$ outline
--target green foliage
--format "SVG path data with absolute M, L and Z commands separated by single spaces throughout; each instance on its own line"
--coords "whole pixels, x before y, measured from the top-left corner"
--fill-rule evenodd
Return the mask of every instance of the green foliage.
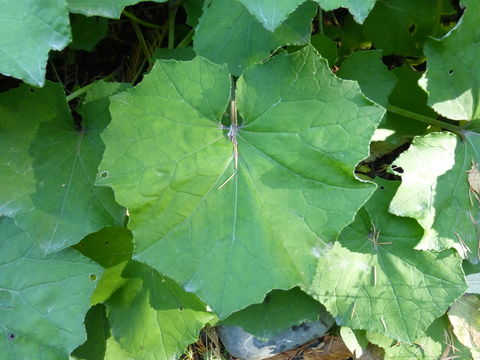
M 333 316 L 347 345 L 358 355 L 374 344 L 384 349 L 386 359 L 478 359 L 480 346 L 478 338 L 480 253 L 480 177 L 479 2 L 438 0 L 157 0 L 149 3 L 138 0 L 0 0 L 0 206 L 0 358 L 55 360 L 144 360 L 210 357 L 211 325 L 236 325 L 264 340 L 302 323 Z

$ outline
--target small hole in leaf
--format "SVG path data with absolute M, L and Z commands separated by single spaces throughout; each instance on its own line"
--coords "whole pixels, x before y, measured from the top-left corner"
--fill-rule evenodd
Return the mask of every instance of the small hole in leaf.
M 12 333 L 11 333 L 7 335 L 8 340 L 12 341 L 16 339 L 16 335 Z
M 451 75 L 454 73 L 454 70 L 452 69 L 448 71 L 448 74 Z
M 380 190 L 384 190 L 386 188 L 384 186 L 380 186 Z
M 95 274 L 91 274 L 90 276 L 90 280 L 93 281 L 94 281 L 98 278 L 97 277 Z
M 395 172 L 403 174 L 401 173 L 404 173 L 404 170 L 402 168 L 395 165 L 392 165 L 392 168 Z
M 415 33 L 416 29 L 416 25 L 414 24 L 412 24 L 409 28 L 408 30 L 410 35 L 413 35 Z
M 179 308 L 179 311 L 183 311 L 183 307 L 182 304 Z
M 100 176 L 103 178 L 106 178 L 108 175 L 108 171 L 103 171 Z

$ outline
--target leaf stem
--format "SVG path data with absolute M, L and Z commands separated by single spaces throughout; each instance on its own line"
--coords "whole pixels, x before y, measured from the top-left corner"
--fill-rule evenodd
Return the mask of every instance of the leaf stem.
M 137 17 L 133 14 L 127 11 L 128 10 L 123 10 L 122 14 L 126 17 L 130 19 L 132 21 L 138 24 L 154 29 L 161 30 L 162 28 L 162 26 L 145 21 Z
M 459 126 L 439 120 L 419 114 L 397 107 L 389 104 L 387 107 L 387 111 L 405 117 L 425 123 L 430 125 L 439 127 L 450 131 L 460 136 L 462 136 L 461 130 L 463 129 Z
M 170 3 L 168 15 L 168 49 L 171 49 L 170 50 L 174 48 L 175 38 L 175 19 L 178 7 L 177 6 Z
M 322 9 L 320 5 L 318 5 L 318 20 L 319 32 L 320 34 L 324 34 L 323 23 L 323 13 Z
M 177 48 L 183 48 L 189 45 L 193 37 L 194 31 L 193 27 L 185 36 L 176 47 Z
M 152 55 L 149 49 L 142 32 L 140 28 L 136 22 L 135 21 L 131 21 L 132 25 L 133 28 L 139 41 L 141 46 L 144 53 L 145 58 L 149 63 L 150 65 Z
M 108 81 L 112 79 L 114 75 L 114 71 L 100 80 L 94 82 L 84 86 L 71 93 L 70 95 L 66 96 L 66 101 L 69 102 L 85 93 L 99 81 Z

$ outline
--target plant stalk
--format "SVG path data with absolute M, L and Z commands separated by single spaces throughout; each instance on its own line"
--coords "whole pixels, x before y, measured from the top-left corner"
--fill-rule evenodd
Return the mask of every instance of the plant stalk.
M 154 29 L 161 30 L 162 28 L 162 26 L 148 22 L 137 17 L 133 14 L 125 10 L 123 10 L 122 14 L 126 17 L 130 19 L 132 21 L 140 25 Z
M 182 48 L 187 47 L 190 43 L 193 37 L 194 31 L 194 29 L 191 29 L 180 42 L 176 47 L 177 48 Z
M 459 126 L 455 125 L 439 120 L 419 114 L 397 107 L 389 104 L 387 107 L 387 111 L 405 117 L 413 119 L 430 125 L 439 127 L 450 131 L 462 137 L 461 131 L 463 129 Z
M 168 49 L 172 50 L 174 48 L 175 38 L 175 20 L 178 7 L 176 5 L 170 4 L 169 8 L 168 19 Z
M 71 95 L 66 96 L 66 101 L 69 102 L 85 93 L 98 82 L 98 81 L 94 81 L 96 82 L 91 83 L 80 88 L 70 94 Z M 100 80 L 99 81 L 108 81 L 113 78 L 114 74 L 114 72 L 111 73 Z

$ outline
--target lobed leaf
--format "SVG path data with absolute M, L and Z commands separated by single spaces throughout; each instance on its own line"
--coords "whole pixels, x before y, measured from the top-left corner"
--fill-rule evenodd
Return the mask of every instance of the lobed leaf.
M 273 32 L 267 31 L 249 11 L 236 0 L 213 0 L 210 6 L 205 9 L 197 27 L 194 39 L 194 47 L 196 54 L 204 57 L 215 63 L 221 64 L 226 63 L 230 72 L 234 75 L 239 76 L 248 68 L 270 56 L 271 52 L 285 45 L 302 45 L 309 42 L 311 30 L 311 20 L 315 14 L 315 7 L 313 3 L 307 2 L 302 5 L 277 29 Z M 218 34 L 222 34 L 220 39 Z
M 194 296 L 179 289 L 175 292 L 161 291 L 165 289 L 165 279 L 154 272 L 144 277 L 145 272 L 140 265 L 134 267 L 132 275 L 139 278 L 143 277 L 143 280 L 132 278 L 128 279 L 124 286 L 117 291 L 106 303 L 112 335 L 123 350 L 137 360 L 144 360 L 148 359 L 155 360 L 173 360 L 178 359 L 188 345 L 196 340 L 199 332 L 207 323 L 215 318 L 213 314 L 204 311 L 188 308 L 188 303 L 197 302 Z M 174 305 L 179 301 L 183 301 L 183 306 Z M 161 305 L 159 309 L 155 304 Z
M 238 170 L 232 145 L 220 123 L 230 96 L 230 83 L 226 68 L 198 58 L 190 62 L 157 62 L 151 73 L 136 88 L 112 98 L 111 111 L 114 119 L 102 136 L 108 147 L 100 168 L 99 183 L 112 185 L 120 203 L 128 207 L 130 215 L 129 227 L 135 236 L 135 259 L 144 262 L 178 282 L 188 291 L 196 293 L 222 318 L 250 304 L 260 302 L 266 293 L 275 288 L 286 289 L 311 282 L 318 258 L 371 194 L 375 186 L 357 180 L 353 172 L 355 165 L 367 155 L 370 137 L 385 111 L 362 96 L 356 83 L 337 79 L 311 47 L 290 55 L 282 55 L 246 73 L 238 82 L 237 101 L 242 124 L 236 131 L 238 147 Z
M 387 213 L 388 205 L 399 183 L 377 180 L 380 187 L 359 213 L 354 222 L 343 231 L 332 249 L 320 259 L 316 276 L 310 289 L 311 294 L 326 306 L 327 310 L 335 316 L 338 324 L 384 334 L 389 337 L 409 343 L 413 342 L 423 334 L 434 319 L 442 315 L 453 301 L 463 294 L 466 287 L 460 258 L 451 250 L 438 254 L 425 251 L 418 251 L 413 248 L 422 234 L 422 230 L 414 220 L 392 216 Z
M 72 249 L 67 249 L 45 257 L 31 242 L 28 234 L 15 226 L 12 218 L 0 217 L 0 327 L 3 339 L 0 343 L 0 355 L 13 359 L 30 359 L 34 353 L 42 360 L 55 360 L 67 357 L 70 352 L 86 339 L 83 324 L 84 317 L 89 307 L 89 299 L 102 272 L 102 268 Z
M 0 213 L 14 218 L 17 225 L 25 230 L 32 240 L 36 244 L 46 253 L 58 251 L 78 242 L 86 235 L 107 226 L 123 224 L 124 209 L 115 203 L 112 189 L 94 186 L 97 168 L 103 153 L 103 146 L 99 134 L 109 121 L 108 98 L 103 98 L 85 105 L 85 116 L 81 129 L 75 126 L 60 86 L 49 83 L 42 89 L 35 89 L 24 86 L 0 94 L 0 116 L 2 120 L 2 131 L 0 135 L 0 180 L 3 184 L 0 190 Z
M 62 50 L 71 40 L 68 14 L 64 0 L 21 0 L 17 1 L 1 0 L 0 4 L 2 11 L 0 19 L 0 73 L 18 78 L 31 85 L 40 87 L 44 86 L 46 66 L 49 50 Z

